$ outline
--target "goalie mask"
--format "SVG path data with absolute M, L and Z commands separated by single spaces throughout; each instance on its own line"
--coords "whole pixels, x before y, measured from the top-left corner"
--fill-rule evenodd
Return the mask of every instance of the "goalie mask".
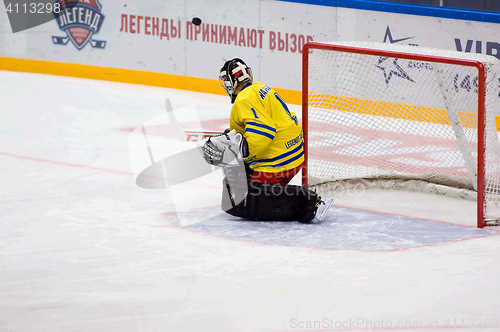
M 220 71 L 219 82 L 226 92 L 230 98 L 232 103 L 234 103 L 236 96 L 234 93 L 237 87 L 253 83 L 253 77 L 251 69 L 246 65 L 244 61 L 238 58 L 234 58 L 227 61 L 223 66 Z

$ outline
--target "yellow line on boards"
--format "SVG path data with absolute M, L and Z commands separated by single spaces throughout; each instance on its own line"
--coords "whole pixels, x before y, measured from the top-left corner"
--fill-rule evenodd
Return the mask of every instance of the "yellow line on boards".
M 71 77 L 83 78 L 144 85 L 193 91 L 221 95 L 226 95 L 217 80 L 145 71 L 88 65 L 50 61 L 5 57 L 0 57 L 0 70 L 46 74 Z M 347 111 L 418 121 L 434 123 L 449 124 L 445 110 L 421 106 L 410 105 L 344 97 L 336 97 L 311 94 L 313 98 L 318 98 L 323 100 L 324 105 L 329 104 Z M 277 88 L 272 88 L 289 104 L 301 105 L 301 91 Z M 459 112 L 459 116 L 466 127 L 477 128 L 477 117 L 473 113 Z M 495 119 L 497 130 L 500 131 L 500 117 L 496 115 Z
M 162 87 L 218 94 L 224 93 L 216 80 L 207 79 L 160 73 L 127 69 L 68 63 L 40 60 L 0 57 L 0 70 L 36 73 L 82 78 L 102 80 L 117 82 L 139 84 Z
M 102 80 L 117 82 L 137 84 L 193 91 L 221 95 L 225 95 L 224 91 L 219 85 L 218 80 L 160 73 L 145 71 L 88 65 L 58 62 L 52 61 L 4 57 L 0 57 L 0 70 L 46 74 L 82 78 Z M 275 88 L 287 103 L 301 105 L 301 92 L 299 91 Z

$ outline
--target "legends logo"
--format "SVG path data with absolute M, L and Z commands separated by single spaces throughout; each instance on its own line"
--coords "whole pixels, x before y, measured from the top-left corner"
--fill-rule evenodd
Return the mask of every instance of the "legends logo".
M 60 4 L 61 14 L 56 18 L 61 30 L 66 32 L 67 36 L 63 37 L 53 36 L 53 43 L 59 45 L 66 45 L 70 39 L 80 51 L 89 41 L 93 48 L 103 49 L 106 45 L 106 41 L 100 41 L 92 39 L 93 34 L 98 34 L 103 23 L 104 17 L 101 12 L 102 7 L 98 0 L 57 0 L 56 4 Z

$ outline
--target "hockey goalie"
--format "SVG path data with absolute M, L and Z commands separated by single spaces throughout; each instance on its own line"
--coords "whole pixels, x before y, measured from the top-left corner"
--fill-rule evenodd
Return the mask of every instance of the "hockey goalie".
M 222 167 L 224 171 L 222 209 L 231 215 L 251 220 L 274 221 L 297 221 L 303 223 L 318 223 L 323 220 L 332 203 L 331 199 L 323 200 L 313 191 L 306 187 L 288 184 L 301 169 L 304 159 L 302 129 L 298 122 L 296 115 L 289 111 L 288 107 L 275 91 L 262 83 L 253 81 L 252 71 L 241 59 L 235 58 L 225 62 L 220 71 L 219 82 L 230 98 L 233 105 L 230 117 L 230 128 L 221 134 L 207 139 L 201 143 L 204 159 L 210 164 Z

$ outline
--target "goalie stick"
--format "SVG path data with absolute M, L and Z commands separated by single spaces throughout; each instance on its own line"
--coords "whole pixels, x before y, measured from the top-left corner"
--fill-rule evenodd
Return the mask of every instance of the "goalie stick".
M 170 101 L 168 97 L 165 101 L 166 110 L 173 130 L 177 137 L 182 141 L 186 141 L 187 139 L 187 135 L 185 131 L 180 127 L 178 123 Z
M 198 147 L 193 148 L 171 155 L 159 160 L 154 158 L 145 125 L 141 125 L 141 130 L 147 149 L 151 164 L 146 168 L 140 172 L 136 179 L 136 183 L 139 187 L 149 189 L 165 189 L 169 186 L 172 186 L 187 182 L 214 172 L 214 167 L 204 162 L 201 151 Z M 165 104 L 171 126 L 177 138 L 184 142 L 188 141 L 186 133 L 179 125 L 170 101 L 167 97 Z
M 203 129 L 201 130 L 186 130 L 182 129 L 178 123 L 169 98 L 165 99 L 165 104 L 168 117 L 173 130 L 177 137 L 182 141 L 194 142 L 202 139 L 220 134 L 220 131 L 212 131 Z

